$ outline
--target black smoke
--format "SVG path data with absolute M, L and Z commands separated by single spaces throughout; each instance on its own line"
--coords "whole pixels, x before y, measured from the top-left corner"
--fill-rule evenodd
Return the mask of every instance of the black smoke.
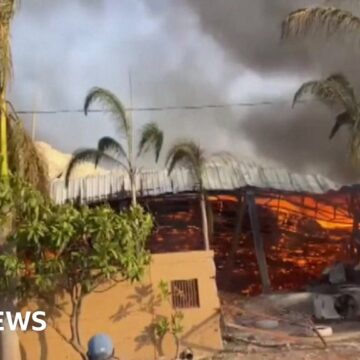
M 249 101 L 269 100 L 276 104 L 269 106 L 212 110 L 139 113 L 134 114 L 138 126 L 149 120 L 157 120 L 166 132 L 166 146 L 179 137 L 192 137 L 209 151 L 231 150 L 240 158 L 246 157 L 259 162 L 274 163 L 299 172 L 316 172 L 338 179 L 350 181 L 356 177 L 348 162 L 346 128 L 331 143 L 328 138 L 335 114 L 313 102 L 291 110 L 291 99 L 296 88 L 272 95 L 271 80 L 285 82 L 302 81 L 340 71 L 345 73 L 357 88 L 360 81 L 358 66 L 359 52 L 353 46 L 320 40 L 281 42 L 280 37 L 281 22 L 287 13 L 297 8 L 322 2 L 307 0 L 186 0 L 182 1 L 148 0 L 69 0 L 58 2 L 31 0 L 23 3 L 15 19 L 13 37 L 15 77 L 11 95 L 17 108 L 31 109 L 37 92 L 41 92 L 40 108 L 81 108 L 86 92 L 93 86 L 103 86 L 113 91 L 127 104 L 129 100 L 128 69 L 133 73 L 135 106 L 176 106 L 233 102 L 236 96 L 229 97 L 229 90 L 238 79 L 250 71 L 270 85 L 266 99 L 254 95 Z M 39 118 L 39 132 L 42 139 L 67 152 L 75 150 L 78 146 L 94 146 L 101 135 L 115 135 L 113 126 L 101 114 L 85 118 L 82 114 L 60 115 Z M 239 97 L 245 95 L 252 84 L 243 83 Z
M 220 3 L 215 0 L 188 0 L 189 9 L 197 14 L 201 29 L 215 40 L 233 62 L 251 69 L 264 77 L 275 76 L 282 78 L 297 76 L 304 81 L 313 78 L 321 78 L 335 72 L 341 72 L 348 76 L 357 89 L 360 84 L 358 65 L 360 52 L 350 44 L 326 40 L 320 37 L 304 41 L 296 40 L 281 41 L 280 37 L 282 21 L 290 11 L 306 6 L 324 4 L 320 1 L 254 0 L 227 0 Z M 284 93 L 282 98 L 273 99 L 275 103 L 287 99 L 287 104 L 250 109 L 238 124 L 238 136 L 245 136 L 254 146 L 256 156 L 268 157 L 293 170 L 304 172 L 317 172 L 344 181 L 354 181 L 357 177 L 357 173 L 350 164 L 347 152 L 347 137 L 346 129 L 330 143 L 328 136 L 336 114 L 327 110 L 315 103 L 310 103 L 292 110 L 289 100 L 293 94 Z M 336 4 L 358 12 L 359 8 L 352 8 L 354 3 L 343 1 Z

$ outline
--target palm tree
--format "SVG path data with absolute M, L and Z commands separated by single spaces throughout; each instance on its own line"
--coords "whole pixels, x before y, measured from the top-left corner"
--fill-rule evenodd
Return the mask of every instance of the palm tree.
M 97 148 L 93 148 L 81 149 L 75 152 L 67 168 L 65 180 L 67 186 L 70 176 L 75 167 L 81 163 L 87 161 L 93 162 L 97 166 L 101 160 L 105 160 L 125 170 L 129 176 L 131 188 L 132 205 L 136 205 L 136 177 L 139 170 L 136 163 L 137 158 L 150 150 L 154 151 L 156 161 L 158 161 L 163 142 L 163 132 L 158 128 L 157 124 L 152 122 L 145 124 L 141 131 L 141 135 L 136 154 L 134 146 L 134 131 L 132 119 L 127 113 L 121 101 L 112 93 L 105 89 L 96 87 L 91 90 L 86 97 L 84 107 L 85 116 L 87 115 L 90 105 L 96 102 L 100 102 L 111 114 L 117 125 L 119 132 L 125 140 L 125 147 L 119 142 L 111 137 L 104 137 L 99 140 Z
M 166 158 L 166 166 L 170 175 L 176 167 L 183 167 L 189 170 L 189 171 L 198 185 L 200 197 L 200 203 L 202 219 L 202 228 L 206 250 L 210 250 L 209 229 L 209 221 L 208 216 L 207 197 L 206 190 L 204 186 L 204 174 L 207 166 L 212 165 L 210 164 L 217 165 L 220 161 L 222 162 L 228 158 L 230 159 L 231 155 L 227 153 L 219 153 L 211 155 L 207 157 L 204 150 L 201 148 L 194 142 L 190 140 L 184 140 L 176 143 L 169 151 Z
M 290 13 L 285 19 L 282 24 L 282 38 L 304 37 L 320 33 L 328 37 L 336 35 L 353 35 L 354 39 L 358 42 L 360 33 L 360 18 L 349 11 L 344 10 L 331 6 L 316 6 L 296 10 Z M 330 136 L 331 139 L 343 125 L 348 125 L 351 129 L 351 133 L 349 145 L 351 157 L 356 164 L 360 158 L 359 150 L 360 146 L 359 108 L 355 94 L 351 86 L 344 76 L 337 74 L 327 79 L 306 83 L 300 88 L 295 96 L 295 102 L 305 92 L 310 91 L 320 100 L 328 105 L 338 105 L 343 109 L 342 113 L 338 115 Z M 333 0 L 327 0 L 326 3 L 331 3 Z
M 327 36 L 332 36 L 336 34 L 353 34 L 358 38 L 360 27 L 360 18 L 348 11 L 331 6 L 314 6 L 316 7 L 311 7 L 299 9 L 290 13 L 282 23 L 282 38 L 295 37 L 300 37 L 310 35 L 317 33 L 321 33 Z M 331 0 L 326 2 L 331 3 Z
M 19 0 L 0 0 L 0 164 L 0 176 L 7 177 L 10 171 L 26 180 L 45 195 L 48 194 L 48 181 L 46 164 L 37 151 L 33 142 L 24 129 L 22 121 L 19 119 L 12 104 L 6 100 L 6 92 L 12 73 L 12 60 L 10 44 L 10 23 L 14 15 Z
M 8 147 L 9 171 L 13 174 L 15 174 L 23 179 L 28 183 L 41 192 L 45 196 L 49 196 L 49 186 L 48 169 L 46 161 L 37 149 L 35 144 L 25 129 L 22 121 L 18 116 L 12 104 L 8 101 L 7 127 L 8 131 L 7 135 Z
M 9 78 L 10 80 L 12 69 L 12 61 L 10 45 L 10 23 L 15 11 L 15 0 L 0 0 L 0 143 L 1 165 L 1 175 L 7 177 L 9 172 L 8 165 L 7 133 L 7 117 L 6 94 Z
M 338 115 L 336 116 L 336 120 L 329 137 L 331 139 L 334 137 L 341 127 L 348 126 L 351 131 L 349 146 L 350 154 L 354 163 L 358 163 L 360 159 L 360 107 L 354 90 L 344 75 L 340 74 L 334 74 L 325 79 L 306 82 L 301 86 L 295 94 L 293 102 L 293 106 L 307 93 L 312 94 L 315 98 L 331 108 L 339 111 Z

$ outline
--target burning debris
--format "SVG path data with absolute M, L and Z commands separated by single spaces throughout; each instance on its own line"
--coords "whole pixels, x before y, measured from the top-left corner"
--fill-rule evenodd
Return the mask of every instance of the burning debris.
M 261 192 L 257 197 L 258 214 L 268 267 L 273 290 L 279 291 L 286 290 L 300 290 L 305 288 L 307 284 L 317 279 L 325 267 L 337 261 L 349 261 L 353 256 L 352 240 L 353 224 L 353 218 L 346 193 L 337 193 L 321 196 L 277 194 L 269 192 Z M 255 254 L 249 216 L 245 214 L 243 226 L 235 256 L 235 265 L 233 270 L 230 274 L 233 286 L 244 295 L 253 295 L 261 293 L 261 286 Z M 234 239 L 233 226 L 235 209 L 237 205 L 236 198 L 218 196 L 212 203 L 220 222 L 215 232 L 216 260 L 220 273 L 224 268 L 229 256 L 229 245 Z M 222 289 L 222 282 L 218 282 L 218 286 Z M 229 275 L 224 273 L 224 277 Z
M 356 191 L 343 190 L 322 195 L 298 194 L 260 190 L 256 191 L 256 205 L 260 229 L 272 290 L 277 291 L 289 291 L 305 289 L 309 284 L 317 284 L 324 269 L 337 262 L 348 263 L 358 256 L 356 238 L 358 224 L 355 215 L 360 207 L 352 200 L 356 195 Z M 238 214 L 242 196 L 241 192 L 237 194 L 210 194 L 209 198 L 212 240 L 218 276 L 218 287 L 222 290 L 236 291 L 244 295 L 255 295 L 261 293 L 262 287 L 254 243 L 254 236 L 249 212 L 245 211 L 242 221 L 241 233 L 236 235 L 236 229 L 239 224 Z M 154 214 L 157 225 L 150 246 L 151 252 L 188 251 L 203 249 L 200 207 L 196 195 L 183 195 L 178 196 L 149 198 L 144 201 L 145 206 Z M 353 281 L 360 278 L 353 269 L 346 268 L 346 277 Z M 228 268 L 231 261 L 233 264 L 231 269 Z M 323 277 L 329 276 L 323 273 Z

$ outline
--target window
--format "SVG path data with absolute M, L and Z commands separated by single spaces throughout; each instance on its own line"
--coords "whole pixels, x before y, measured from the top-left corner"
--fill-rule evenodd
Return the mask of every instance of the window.
M 172 304 L 174 308 L 184 309 L 187 308 L 196 308 L 200 307 L 199 299 L 198 282 L 196 278 L 191 280 L 177 280 L 171 282 L 171 286 Z

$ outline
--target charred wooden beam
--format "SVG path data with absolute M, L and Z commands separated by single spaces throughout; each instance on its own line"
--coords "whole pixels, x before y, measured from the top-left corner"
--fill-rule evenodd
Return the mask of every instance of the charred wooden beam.
M 237 211 L 236 218 L 236 225 L 235 229 L 234 236 L 231 243 L 231 247 L 227 264 L 227 270 L 228 278 L 230 279 L 235 266 L 236 259 L 236 255 L 239 247 L 239 242 L 242 231 L 244 218 L 246 209 L 246 202 L 244 198 L 240 195 L 239 194 L 238 201 Z
M 260 230 L 260 225 L 257 212 L 254 192 L 248 191 L 245 196 L 248 207 L 249 214 L 255 248 L 255 251 L 262 283 L 263 292 L 267 293 L 271 291 L 271 285 L 268 270 L 266 258 L 263 241 Z

